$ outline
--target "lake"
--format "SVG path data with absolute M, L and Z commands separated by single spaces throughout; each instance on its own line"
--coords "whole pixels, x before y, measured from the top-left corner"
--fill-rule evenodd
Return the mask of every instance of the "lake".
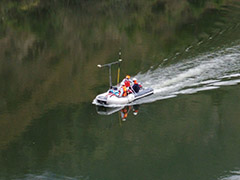
M 22 1 L 4 0 L 0 2 L 0 167 L 0 179 L 27 180 L 51 179 L 56 180 L 147 180 L 240 180 L 240 100 L 240 2 L 236 0 L 184 0 L 174 1 L 158 0 L 154 1 L 134 0 L 130 1 L 110 0 L 98 1 L 62 0 L 58 1 L 26 0 Z M 154 94 L 123 107 L 107 108 L 95 106 L 91 103 L 95 97 L 108 89 L 108 69 L 99 69 L 96 65 L 117 61 L 119 50 L 123 60 L 121 64 L 121 80 L 128 74 L 138 79 L 144 87 L 154 88 Z M 117 84 L 117 66 L 112 68 L 112 83 Z M 127 113 L 127 117 L 123 119 L 122 113 Z

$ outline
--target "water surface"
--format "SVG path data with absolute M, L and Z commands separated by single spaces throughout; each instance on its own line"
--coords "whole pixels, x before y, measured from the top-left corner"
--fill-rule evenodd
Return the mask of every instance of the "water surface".
M 122 179 L 207 180 L 240 180 L 240 147 L 239 143 L 240 135 L 240 84 L 240 5 L 237 0 L 221 1 L 206 0 L 196 1 L 189 0 L 173 1 L 101 1 L 52 1 L 44 2 L 39 0 L 18 2 L 2 0 L 0 4 L 0 146 L 0 179 L 87 179 Z M 119 48 L 122 52 L 121 78 L 128 74 L 136 77 L 146 87 L 154 87 L 155 94 L 125 107 L 129 114 L 124 122 L 121 117 L 122 107 L 111 109 L 99 108 L 91 104 L 96 95 L 107 90 L 108 84 L 107 71 L 98 69 L 96 65 L 117 60 Z M 116 73 L 113 76 L 113 83 L 116 82 Z M 116 67 L 111 70 L 116 72 Z

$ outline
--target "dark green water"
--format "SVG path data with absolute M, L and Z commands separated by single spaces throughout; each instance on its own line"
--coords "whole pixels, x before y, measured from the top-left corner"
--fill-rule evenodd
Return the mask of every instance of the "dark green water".
M 94 1 L 61 0 L 57 2 L 52 0 L 48 1 L 34 0 L 12 1 L 2 0 L 0 4 L 0 179 L 37 179 L 124 180 L 160 180 L 240 180 L 240 101 L 240 4 L 238 0 L 217 0 L 143 1 L 128 1 L 108 0 L 100 2 Z M 127 74 L 137 77 L 144 86 L 154 88 L 155 94 L 137 102 L 138 106 L 125 107 L 129 112 L 125 122 L 120 118 L 121 109 L 98 109 L 92 102 L 96 95 L 107 90 L 108 86 L 107 70 L 99 70 L 96 65 L 118 60 L 118 50 L 122 50 L 121 79 Z M 134 115 L 133 110 L 138 108 L 138 114 Z M 107 111 L 110 115 L 101 115 Z M 113 77 L 114 83 L 116 78 L 114 73 Z

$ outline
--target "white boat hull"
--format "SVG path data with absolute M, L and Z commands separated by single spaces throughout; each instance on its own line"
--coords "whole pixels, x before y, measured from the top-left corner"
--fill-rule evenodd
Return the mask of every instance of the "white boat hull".
M 111 95 L 107 92 L 101 94 L 97 96 L 96 97 L 93 101 L 93 104 L 105 106 L 112 105 L 125 105 L 130 103 L 136 100 L 147 96 L 153 94 L 153 89 L 149 88 L 148 89 L 144 89 L 140 91 L 139 92 L 134 94 L 134 93 L 127 95 L 129 96 L 124 97 L 120 97 L 113 95 Z

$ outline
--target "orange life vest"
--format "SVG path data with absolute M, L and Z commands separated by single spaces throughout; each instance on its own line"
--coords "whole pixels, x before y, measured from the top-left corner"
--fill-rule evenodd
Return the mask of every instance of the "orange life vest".
M 122 97 L 128 96 L 127 95 L 127 90 L 126 86 L 122 86 L 123 92 Z

